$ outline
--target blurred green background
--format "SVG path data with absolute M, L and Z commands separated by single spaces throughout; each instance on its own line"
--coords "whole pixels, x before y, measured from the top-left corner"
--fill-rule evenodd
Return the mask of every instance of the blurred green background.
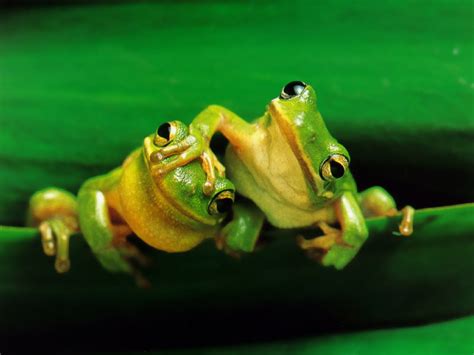
M 354 3 L 301 1 L 259 2 L 175 2 L 98 5 L 3 7 L 0 22 L 0 159 L 3 167 L 0 177 L 0 224 L 20 224 L 28 196 L 37 189 L 52 184 L 76 190 L 84 179 L 120 164 L 124 156 L 163 120 L 179 119 L 188 122 L 208 104 L 222 104 L 248 119 L 258 116 L 286 82 L 297 79 L 311 83 L 317 89 L 320 109 L 333 133 L 351 152 L 354 174 L 362 187 L 380 183 L 395 193 L 401 204 L 412 203 L 417 207 L 436 206 L 473 200 L 474 131 L 473 108 L 474 79 L 473 58 L 473 10 L 472 1 L 389 1 L 385 2 L 359 1 Z
M 409 203 L 418 208 L 474 202 L 474 38 L 474 6 L 472 1 L 301 1 L 106 2 L 92 3 L 84 1 L 47 2 L 26 1 L 0 1 L 0 225 L 22 225 L 28 198 L 36 189 L 52 185 L 75 191 L 86 178 L 102 173 L 120 164 L 124 156 L 163 121 L 177 119 L 188 122 L 208 104 L 222 104 L 248 120 L 258 116 L 286 82 L 299 79 L 312 84 L 317 90 L 320 109 L 331 132 L 349 149 L 352 159 L 351 168 L 361 188 L 381 184 L 393 193 L 400 205 Z M 337 302 L 328 300 L 341 292 L 356 293 L 355 298 L 376 297 L 378 290 L 369 287 L 377 284 L 387 296 L 394 278 L 402 286 L 400 307 L 409 304 L 409 295 L 417 294 L 419 305 L 432 298 L 420 280 L 428 271 L 431 291 L 449 302 L 449 292 L 436 283 L 436 274 L 448 268 L 473 275 L 471 249 L 452 244 L 441 258 L 443 241 L 432 255 L 429 243 L 421 252 L 424 257 L 420 273 L 406 277 L 411 268 L 395 271 L 406 259 L 387 262 L 393 273 L 377 275 L 373 282 L 347 290 L 337 281 L 338 286 L 317 298 L 317 286 L 305 290 L 300 268 L 310 268 L 309 264 L 290 264 L 302 255 L 281 253 L 281 264 L 276 270 L 274 257 L 250 262 L 242 274 L 252 278 L 251 268 L 268 268 L 273 275 L 270 293 L 294 277 L 305 302 L 313 298 L 337 306 Z M 3 233 L 3 264 L 5 309 L 23 308 L 23 319 L 10 312 L 8 320 L 17 323 L 16 339 L 29 332 L 19 325 L 43 303 L 26 304 L 29 295 L 67 295 L 66 289 L 52 272 L 52 265 L 38 255 L 32 265 L 24 266 L 36 244 L 9 244 L 11 235 Z M 117 288 L 95 266 L 84 269 L 94 274 L 89 286 L 83 273 L 67 282 L 68 288 L 92 288 L 89 309 L 104 305 L 111 292 L 124 292 L 118 303 L 112 300 L 108 314 L 118 310 L 123 302 L 139 302 L 141 296 L 123 281 Z M 215 344 L 239 343 L 238 327 L 246 328 L 245 311 L 232 326 L 232 304 L 223 302 L 213 313 L 212 306 L 187 301 L 185 309 L 205 309 L 195 316 L 206 319 L 205 311 L 237 333 Z M 174 288 L 163 307 L 172 309 L 169 318 L 174 318 L 182 305 L 172 303 L 178 292 L 197 292 L 199 300 L 222 295 L 222 284 L 213 284 L 213 274 L 207 282 L 183 289 L 168 280 L 163 285 Z M 258 272 L 251 281 L 239 279 L 236 269 L 228 282 L 236 281 L 235 296 L 256 293 L 254 308 L 266 300 L 263 286 L 258 287 Z M 320 320 L 314 310 L 303 323 L 305 337 L 320 334 L 326 320 L 333 329 L 355 328 L 339 318 Z M 472 245 L 472 216 L 464 211 L 450 220 L 461 228 L 450 232 L 466 245 Z M 360 317 L 359 328 L 384 324 L 401 325 L 433 321 L 414 316 L 396 320 L 370 316 L 365 322 Z M 181 258 L 179 270 L 161 278 L 183 277 L 183 267 L 213 256 L 212 247 Z M 447 273 L 441 278 L 456 297 L 463 289 L 467 300 L 473 291 L 465 288 L 465 276 Z M 290 306 L 279 321 L 299 319 L 292 311 L 298 299 L 287 300 L 281 297 L 265 315 Z M 195 277 L 204 277 L 215 268 L 221 268 L 221 280 L 232 265 L 219 256 L 214 264 L 205 264 Z M 379 267 L 380 257 L 374 254 L 352 271 L 362 279 L 368 268 Z M 271 339 L 273 314 L 260 333 L 245 339 L 255 341 Z M 464 308 L 454 301 L 446 314 L 472 314 L 473 305 L 464 303 Z M 83 324 L 77 312 L 68 310 L 67 296 L 57 311 Z M 192 337 L 187 346 L 212 345 L 210 338 Z M 297 337 L 288 325 L 277 332 L 281 339 Z M 338 280 L 337 273 L 318 271 L 314 276 Z M 97 319 L 111 319 L 97 309 L 95 332 L 104 325 Z M 39 265 L 52 273 L 43 279 L 33 271 Z M 144 320 L 145 305 L 139 321 L 148 327 L 150 320 Z M 133 324 L 134 318 L 128 312 L 124 324 Z M 164 256 L 172 269 L 174 256 Z M 19 253 L 10 258 L 7 246 Z M 80 303 L 82 294 L 69 300 Z M 311 331 L 311 320 L 319 324 Z M 383 302 L 379 302 L 380 312 L 384 313 Z M 143 342 L 153 349 L 152 340 Z M 350 280 L 351 270 L 343 279 Z M 226 309 L 221 319 L 216 315 Z M 151 295 L 144 304 L 150 306 Z M 177 321 L 169 321 L 174 329 Z

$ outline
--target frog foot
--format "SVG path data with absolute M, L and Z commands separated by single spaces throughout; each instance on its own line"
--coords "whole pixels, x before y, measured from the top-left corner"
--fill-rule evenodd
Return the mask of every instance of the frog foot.
M 353 257 L 357 252 L 358 248 L 355 248 L 347 243 L 342 238 L 342 232 L 338 229 L 331 227 L 324 222 L 320 222 L 318 225 L 325 235 L 310 239 L 306 239 L 302 236 L 297 236 L 297 243 L 299 247 L 306 251 L 308 257 L 326 266 L 330 266 L 331 265 L 339 269 L 343 268 Z
M 73 217 L 55 217 L 42 222 L 39 226 L 39 230 L 41 235 L 41 240 L 44 253 L 49 256 L 56 256 L 55 264 L 55 268 L 58 273 L 64 273 L 70 270 L 69 249 L 69 241 L 70 237 L 74 232 L 78 231 L 78 227 L 76 219 Z
M 310 239 L 307 239 L 302 236 L 297 236 L 297 244 L 301 249 L 309 251 L 310 256 L 314 258 L 318 258 L 319 253 L 321 257 L 335 244 L 341 239 L 341 233 L 338 229 L 331 227 L 325 222 L 322 222 L 317 225 L 323 231 L 324 235 Z
M 151 283 L 142 273 L 139 268 L 140 267 L 148 267 L 152 264 L 151 259 L 144 255 L 138 248 L 128 242 L 127 245 L 119 249 L 122 256 L 131 266 L 130 272 L 135 281 L 136 285 L 141 288 L 151 288 Z M 135 264 L 138 264 L 138 268 Z

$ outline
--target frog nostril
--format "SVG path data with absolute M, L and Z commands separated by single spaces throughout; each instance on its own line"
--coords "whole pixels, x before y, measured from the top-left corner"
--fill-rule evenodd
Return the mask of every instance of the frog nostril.
M 331 160 L 330 163 L 330 167 L 331 175 L 335 178 L 337 179 L 342 177 L 344 175 L 345 171 L 345 170 L 344 166 L 340 163 L 334 160 Z

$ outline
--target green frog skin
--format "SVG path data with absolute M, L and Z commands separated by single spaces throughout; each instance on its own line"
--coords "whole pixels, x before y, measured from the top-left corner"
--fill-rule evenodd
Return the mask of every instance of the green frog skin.
M 229 142 L 224 161 L 229 177 L 235 185 L 237 192 L 254 202 L 273 226 L 280 228 L 318 227 L 324 235 L 307 240 L 298 235 L 297 244 L 324 265 L 331 265 L 338 269 L 344 268 L 355 256 L 368 236 L 365 218 L 375 216 L 391 216 L 398 213 L 394 199 L 382 187 L 373 187 L 359 193 L 349 169 L 350 157 L 348 152 L 329 132 L 317 107 L 316 93 L 311 86 L 299 81 L 287 83 L 278 97 L 270 102 L 264 115 L 250 124 L 222 106 L 211 105 L 197 116 L 190 125 L 190 135 L 185 146 L 171 145 L 160 150 L 158 158 L 161 173 L 189 163 L 205 152 L 209 152 L 210 141 L 216 132 L 221 132 Z M 401 235 L 412 234 L 413 208 L 407 206 L 402 210 Z M 232 249 L 237 244 L 235 240 L 227 243 Z M 176 155 L 175 161 L 166 160 L 171 155 Z

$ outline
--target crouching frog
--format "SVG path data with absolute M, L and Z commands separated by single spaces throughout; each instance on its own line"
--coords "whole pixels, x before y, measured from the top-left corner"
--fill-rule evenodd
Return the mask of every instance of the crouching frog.
M 208 150 L 212 136 L 218 131 L 226 137 L 229 143 L 226 151 L 224 164 L 238 192 L 254 202 L 273 226 L 281 228 L 318 227 L 324 235 L 309 239 L 297 237 L 297 244 L 325 265 L 331 265 L 338 269 L 345 267 L 354 257 L 368 236 L 365 218 L 373 216 L 391 216 L 398 213 L 394 199 L 382 187 L 374 187 L 359 193 L 349 169 L 350 157 L 348 152 L 329 132 L 317 107 L 316 93 L 312 87 L 300 81 L 295 81 L 287 84 L 282 90 L 279 96 L 270 102 L 264 115 L 250 124 L 224 107 L 213 105 L 201 112 L 190 125 L 190 136 L 185 145 L 172 144 L 159 150 L 158 157 L 161 174 L 189 163 Z M 402 221 L 399 228 L 402 235 L 412 234 L 413 208 L 407 206 L 402 211 Z M 235 249 L 239 242 L 224 240 L 225 245 Z M 169 156 L 176 156 L 175 160 L 169 160 Z
M 104 175 L 91 178 L 84 183 L 80 189 L 77 198 L 69 192 L 55 188 L 47 188 L 37 192 L 31 197 L 27 224 L 39 227 L 44 251 L 47 255 L 56 255 L 55 267 L 58 272 L 69 271 L 68 241 L 71 234 L 80 231 L 99 261 L 107 270 L 130 273 L 140 281 L 142 277 L 131 261 L 146 262 L 138 249 L 128 242 L 126 237 L 133 233 L 145 242 L 156 249 L 171 253 L 188 251 L 206 239 L 227 236 L 245 234 L 247 243 L 255 243 L 264 217 L 253 204 L 241 204 L 234 209 L 232 222 L 223 225 L 223 219 L 233 206 L 235 189 L 233 183 L 224 176 L 224 168 L 210 151 L 203 152 L 198 160 L 171 170 L 164 176 L 160 170 L 162 163 L 171 163 L 177 158 L 173 157 L 162 160 L 157 158 L 158 152 L 168 146 L 186 144 L 190 136 L 186 125 L 178 121 L 161 124 L 156 132 L 144 139 L 143 147 L 135 150 L 125 160 L 123 165 Z M 260 213 L 258 224 L 249 224 L 248 214 L 252 216 L 252 223 Z

